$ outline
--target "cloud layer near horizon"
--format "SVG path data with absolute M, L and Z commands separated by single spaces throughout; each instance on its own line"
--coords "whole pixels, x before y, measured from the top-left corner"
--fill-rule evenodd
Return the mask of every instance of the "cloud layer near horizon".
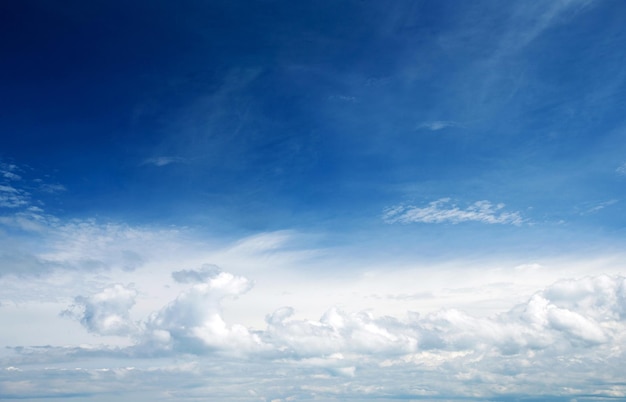
M 283 307 L 267 315 L 265 329 L 255 329 L 224 321 L 222 300 L 240 296 L 252 289 L 252 282 L 245 278 L 222 272 L 181 291 L 176 298 L 141 321 L 130 321 L 130 312 L 139 294 L 135 289 L 115 283 L 90 295 L 77 297 L 70 313 L 64 314 L 80 322 L 86 330 L 104 336 L 128 336 L 133 344 L 124 348 L 96 347 L 17 348 L 3 358 L 4 368 L 0 373 L 0 395 L 8 399 L 22 395 L 62 396 L 72 392 L 97 395 L 107 391 L 89 384 L 95 379 L 104 383 L 112 381 L 123 387 L 138 386 L 146 392 L 170 388 L 180 375 L 184 382 L 210 375 L 215 364 L 221 366 L 221 384 L 208 380 L 223 397 L 234 400 L 246 399 L 228 387 L 229 370 L 244 370 L 245 374 L 236 380 L 259 396 L 276 395 L 278 387 L 283 398 L 333 399 L 347 396 L 369 398 L 420 397 L 451 398 L 472 388 L 472 396 L 479 400 L 520 393 L 561 397 L 580 394 L 602 397 L 626 397 L 626 389 L 619 384 L 617 368 L 626 355 L 626 277 L 605 275 L 560 281 L 536 293 L 526 302 L 489 317 L 475 317 L 457 309 L 445 309 L 423 315 L 408 311 L 404 317 L 378 316 L 366 311 L 350 312 L 333 306 L 317 320 L 295 318 L 293 307 Z M 80 360 L 80 356 L 101 361 L 99 368 L 72 368 L 73 374 L 63 380 L 75 382 L 64 391 L 43 390 L 56 382 L 54 373 L 67 371 L 67 359 Z M 106 358 L 122 362 L 131 358 L 145 367 L 107 367 Z M 184 394 L 172 391 L 182 399 L 210 391 L 202 386 L 189 385 Z M 188 356 L 171 367 L 154 368 L 157 361 L 179 358 Z M 43 378 L 37 362 L 47 365 L 48 375 Z M 585 383 L 574 373 L 584 369 L 587 374 Z M 405 376 L 418 376 L 411 387 L 405 381 Z M 289 386 L 281 373 L 293 373 Z M 255 373 L 256 365 L 262 365 L 265 369 Z M 562 377 L 557 373 L 571 373 Z
M 456 309 L 443 310 L 423 315 L 409 311 L 407 317 L 377 316 L 367 312 L 347 312 L 333 306 L 317 321 L 293 319 L 293 307 L 284 307 L 267 315 L 265 330 L 252 331 L 238 324 L 227 325 L 222 316 L 221 303 L 223 299 L 240 296 L 252 289 L 252 283 L 246 278 L 223 272 L 204 282 L 195 284 L 180 293 L 175 299 L 158 311 L 153 313 L 132 332 L 127 329 L 133 325 L 128 319 L 137 294 L 136 290 L 116 283 L 92 295 L 77 297 L 75 306 L 79 311 L 69 315 L 80 321 L 86 330 L 103 335 L 132 335 L 140 346 L 147 341 L 157 354 L 163 352 L 189 352 L 201 354 L 222 351 L 245 354 L 259 352 L 296 357 L 323 356 L 336 353 L 390 357 L 430 350 L 461 351 L 490 351 L 504 355 L 546 350 L 563 351 L 578 347 L 606 346 L 610 349 L 621 348 L 626 316 L 626 278 L 606 275 L 558 282 L 537 293 L 523 304 L 491 317 L 477 318 Z

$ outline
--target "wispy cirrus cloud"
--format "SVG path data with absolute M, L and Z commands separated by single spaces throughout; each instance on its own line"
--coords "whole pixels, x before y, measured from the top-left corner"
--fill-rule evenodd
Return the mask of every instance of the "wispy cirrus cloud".
M 456 224 L 464 222 L 478 222 L 488 224 L 505 224 L 520 225 L 525 221 L 519 212 L 510 212 L 504 211 L 505 203 L 494 204 L 486 200 L 477 201 L 463 209 L 452 203 L 450 198 L 441 198 L 441 199 L 431 202 L 426 207 L 421 207 L 410 205 L 399 205 L 390 207 L 385 210 L 383 216 L 383 220 L 388 223 L 449 223 Z
M 1 177 L 8 180 L 15 181 L 21 180 L 23 178 L 17 173 L 20 170 L 18 166 L 14 164 L 0 162 L 0 177 Z
M 151 165 L 159 167 L 167 166 L 168 165 L 178 163 L 183 163 L 186 161 L 185 158 L 174 156 L 158 156 L 154 157 L 148 158 L 143 161 L 142 165 Z
M 65 186 L 57 183 L 56 184 L 52 184 L 44 183 L 46 184 L 41 184 L 39 190 L 45 193 L 54 194 L 66 191 L 67 189 Z
M 460 124 L 454 121 L 444 121 L 439 120 L 435 121 L 431 121 L 425 122 L 421 124 L 416 128 L 419 129 L 424 129 L 434 131 L 438 131 L 447 128 L 454 127 L 458 127 L 461 125 Z
M 15 187 L 8 185 L 0 185 L 0 207 L 13 208 L 23 207 L 30 204 L 30 199 L 29 194 L 25 191 Z
M 581 215 L 585 215 L 592 214 L 599 212 L 599 211 L 617 203 L 619 201 L 615 199 L 614 199 L 598 203 L 589 207 L 581 213 Z

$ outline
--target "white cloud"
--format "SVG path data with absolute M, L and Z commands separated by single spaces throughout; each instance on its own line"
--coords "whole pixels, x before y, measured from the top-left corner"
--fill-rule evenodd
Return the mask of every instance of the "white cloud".
M 21 180 L 21 176 L 18 175 L 18 174 L 8 171 L 2 171 L 0 172 L 4 178 L 17 181 L 17 180 Z
M 279 249 L 284 247 L 294 238 L 294 233 L 290 231 L 285 230 L 283 231 L 278 231 L 253 235 L 245 238 L 239 241 L 232 247 L 231 252 L 239 252 L 260 253 Z
M 464 209 L 459 208 L 457 205 L 451 203 L 449 198 L 444 198 L 431 202 L 425 207 L 420 207 L 408 205 L 399 205 L 388 208 L 384 211 L 383 218 L 386 223 L 414 223 L 418 222 L 425 223 L 450 223 L 457 224 L 463 222 L 479 222 L 489 224 L 504 224 L 521 225 L 524 221 L 519 212 L 508 212 L 504 211 L 504 204 L 494 204 L 485 200 L 476 202 Z
M 259 352 L 299 359 L 341 354 L 381 359 L 414 354 L 423 351 L 441 351 L 474 352 L 478 350 L 505 356 L 524 353 L 530 350 L 549 350 L 553 353 L 567 353 L 600 345 L 617 346 L 626 327 L 626 277 L 601 276 L 559 282 L 534 295 L 526 302 L 494 316 L 478 318 L 457 309 L 445 309 L 423 315 L 409 312 L 406 317 L 376 316 L 366 311 L 350 313 L 333 306 L 318 320 L 296 319 L 292 307 L 280 308 L 267 316 L 265 330 L 253 330 L 239 324 L 228 325 L 224 320 L 222 302 L 228 298 L 235 298 L 249 291 L 253 285 L 248 279 L 223 272 L 204 283 L 196 284 L 179 294 L 177 298 L 166 306 L 150 315 L 142 326 L 142 334 L 137 333 L 138 326 L 129 321 L 129 310 L 135 304 L 136 290 L 116 284 L 88 297 L 78 297 L 74 306 L 66 313 L 78 319 L 90 331 L 105 335 L 133 334 L 140 340 L 138 347 L 144 351 L 164 351 L 202 354 L 212 352 L 254 354 Z
M 0 207 L 10 208 L 18 210 L 38 208 L 43 212 L 40 207 L 44 203 L 39 199 L 37 199 L 37 195 L 44 193 L 52 194 L 61 192 L 66 190 L 65 186 L 57 183 L 48 183 L 41 179 L 25 180 L 17 172 L 23 172 L 23 169 L 13 164 L 8 164 L 0 162 Z
M 114 223 L 101 223 L 94 220 L 75 220 L 67 222 L 41 212 L 28 210 L 22 212 L 0 217 L 0 225 L 20 231 L 11 239 L 11 243 L 0 244 L 0 254 L 13 255 L 22 255 L 21 260 L 39 261 L 41 270 L 33 271 L 19 264 L 5 264 L 0 267 L 0 276 L 8 274 L 41 274 L 58 269 L 80 271 L 105 271 L 113 269 L 132 271 L 144 265 L 149 258 L 167 254 L 169 246 L 180 248 L 180 244 L 172 245 L 177 242 L 183 242 L 180 231 L 173 229 L 156 229 L 137 227 Z M 158 244 L 158 249 L 153 247 Z
M 387 354 L 395 355 L 409 353 L 416 350 L 418 341 L 397 319 L 389 317 L 377 319 L 370 313 L 366 312 L 354 313 L 347 313 L 337 308 L 331 308 L 317 321 L 291 319 L 294 310 L 288 308 L 283 308 L 268 316 L 267 321 L 268 325 L 264 339 L 275 346 L 279 350 L 286 350 L 297 356 L 321 356 L 336 353 Z
M 623 163 L 623 164 L 619 166 L 616 170 L 616 171 L 619 175 L 626 176 L 626 163 Z
M 206 283 L 194 285 L 146 320 L 136 346 L 124 349 L 93 347 L 14 349 L 10 358 L 0 358 L 0 395 L 61 395 L 59 390 L 105 396 L 108 388 L 132 389 L 153 400 L 156 390 L 169 390 L 162 400 L 196 399 L 209 394 L 222 400 L 242 400 L 254 396 L 264 400 L 343 400 L 350 398 L 374 399 L 427 397 L 453 400 L 458 395 L 477 400 L 505 398 L 511 395 L 553 395 L 560 398 L 587 395 L 626 397 L 626 387 L 619 386 L 626 346 L 626 278 L 618 276 L 600 276 L 560 281 L 535 294 L 526 302 L 491 317 L 478 318 L 457 309 L 446 309 L 423 315 L 412 313 L 404 317 L 376 316 L 368 312 L 347 312 L 333 306 L 318 320 L 296 319 L 292 308 L 282 308 L 267 316 L 267 328 L 260 331 L 225 322 L 221 304 L 226 299 L 245 294 L 251 287 L 250 280 L 222 272 Z M 92 312 L 82 315 L 86 327 L 104 334 L 130 334 L 127 326 L 116 326 L 109 323 L 129 322 L 127 312 L 139 295 L 120 285 L 114 285 L 81 300 Z M 95 366 L 80 368 L 69 366 L 75 361 L 100 361 Z M 42 363 L 51 368 L 47 372 L 40 369 Z M 197 357 L 209 353 L 211 358 Z
M 131 321 L 129 313 L 135 302 L 137 295 L 137 291 L 133 288 L 124 286 L 120 284 L 115 284 L 103 289 L 97 293 L 87 297 L 79 296 L 75 298 L 75 304 L 61 314 L 77 319 L 88 331 L 101 335 L 117 335 L 122 336 L 135 334 L 138 329 L 136 324 Z
M 221 270 L 218 266 L 211 264 L 204 264 L 200 269 L 196 270 L 183 270 L 172 272 L 172 277 L 176 282 L 181 283 L 199 283 L 206 282 L 208 279 L 213 278 L 220 274 Z
M 17 165 L 0 162 L 0 177 L 2 177 L 8 180 L 13 181 L 18 181 L 22 179 L 22 178 L 17 172 L 20 170 Z
M 7 185 L 0 185 L 0 207 L 11 208 L 15 208 L 22 207 L 26 206 L 30 204 L 30 197 L 27 192 L 17 188 Z
M 175 300 L 159 311 L 151 315 L 146 322 L 146 331 L 144 335 L 144 346 L 158 350 L 172 350 L 184 352 L 201 353 L 215 348 L 227 351 L 241 352 L 243 350 L 253 349 L 261 345 L 260 339 L 242 325 L 227 325 L 223 319 L 221 303 L 223 299 L 236 297 L 245 293 L 252 287 L 252 283 L 245 278 L 222 272 L 205 283 L 197 284 L 180 294 Z

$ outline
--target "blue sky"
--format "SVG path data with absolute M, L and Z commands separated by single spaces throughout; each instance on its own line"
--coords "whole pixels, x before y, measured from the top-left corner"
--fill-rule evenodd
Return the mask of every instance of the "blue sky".
M 0 4 L 0 263 L 0 346 L 0 399 L 72 398 L 82 401 L 108 400 L 112 391 L 122 400 L 456 400 L 587 400 L 626 396 L 626 389 L 619 378 L 625 351 L 624 241 L 626 220 L 626 131 L 625 119 L 626 5 L 618 1 L 569 0 L 547 2 L 373 1 L 72 1 L 61 4 L 30 0 Z

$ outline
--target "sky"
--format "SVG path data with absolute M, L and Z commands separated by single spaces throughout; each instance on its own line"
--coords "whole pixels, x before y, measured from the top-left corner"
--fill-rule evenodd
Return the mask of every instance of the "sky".
M 36 1 L 0 2 L 0 400 L 143 401 L 605 401 L 626 399 L 626 73 L 626 3 L 616 0 L 493 1 L 326 0 Z

